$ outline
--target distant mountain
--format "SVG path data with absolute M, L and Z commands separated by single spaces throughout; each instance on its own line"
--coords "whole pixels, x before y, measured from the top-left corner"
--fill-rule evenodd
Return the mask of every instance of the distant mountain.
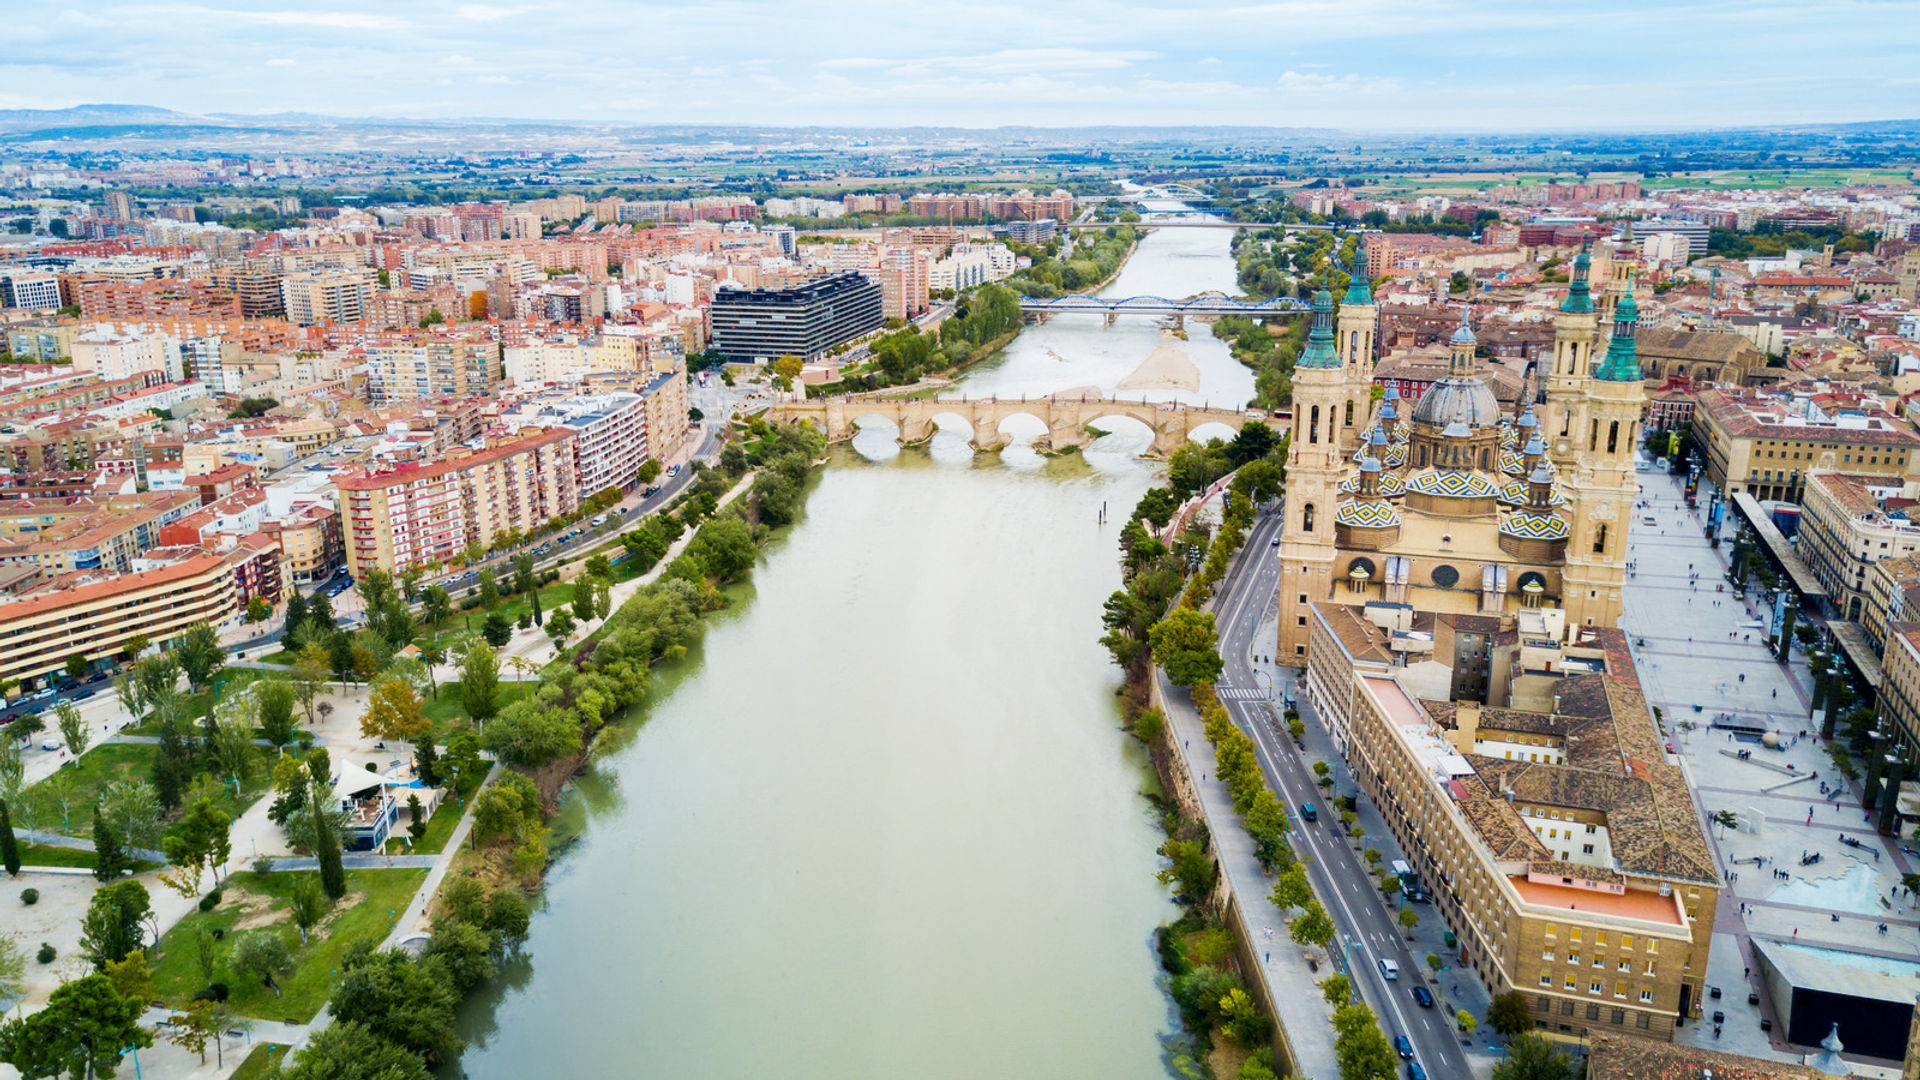
M 26 109 L 0 110 L 0 129 L 18 130 L 139 124 L 205 124 L 206 118 L 157 107 L 125 104 L 87 104 L 64 109 Z

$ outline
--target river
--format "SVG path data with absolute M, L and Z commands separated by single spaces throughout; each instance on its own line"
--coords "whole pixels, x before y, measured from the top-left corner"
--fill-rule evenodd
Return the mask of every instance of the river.
M 1118 584 L 1115 523 L 1151 481 L 1157 467 L 1133 456 L 1145 435 L 1119 426 L 1083 454 L 1048 459 L 1018 447 L 976 459 L 954 432 L 898 453 L 888 431 L 867 430 L 819 476 L 803 522 L 767 553 L 750 590 L 714 622 L 703 648 L 663 677 L 646 720 L 572 787 L 561 822 L 580 837 L 554 865 L 522 959 L 462 1011 L 468 1077 L 935 1078 L 1095 1076 L 1155 1080 L 1166 1076 L 1164 1040 L 1177 1022 L 1158 982 L 1152 930 L 1175 913 L 1155 875 L 1160 829 L 1142 790 L 1153 782 L 1143 753 L 1116 728 L 1117 672 L 1098 643 L 1100 603 Z M 968 393 L 1040 393 L 1084 384 L 1112 386 L 1157 345 L 1149 319 L 1104 329 L 1097 318 L 1071 317 L 1026 331 L 998 361 L 965 380 Z M 1226 232 L 1170 230 L 1147 237 L 1107 293 L 1179 295 L 1232 285 Z M 1197 399 L 1245 402 L 1252 380 L 1200 326 L 1189 344 L 1204 377 Z

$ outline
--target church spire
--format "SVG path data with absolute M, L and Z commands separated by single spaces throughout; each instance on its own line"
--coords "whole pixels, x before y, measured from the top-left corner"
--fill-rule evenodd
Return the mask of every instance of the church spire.
M 1637 320 L 1637 305 L 1633 296 L 1633 280 L 1629 275 L 1626 291 L 1616 307 L 1613 332 L 1603 362 L 1594 375 L 1598 379 L 1617 382 L 1642 381 L 1644 376 L 1637 359 L 1637 349 L 1634 333 Z
M 1452 378 L 1472 375 L 1474 354 L 1477 343 L 1469 322 L 1469 310 L 1463 306 L 1461 323 L 1450 339 L 1451 350 L 1449 374 Z
M 1573 262 L 1569 292 L 1560 309 L 1564 313 L 1585 314 L 1593 312 L 1589 281 L 1590 260 L 1587 249 L 1587 243 L 1583 242 L 1581 250 Z
M 1316 291 L 1313 302 L 1313 320 L 1306 347 L 1296 363 L 1296 368 L 1306 368 L 1337 369 L 1341 364 L 1336 352 L 1332 324 L 1332 301 L 1330 293 L 1324 289 Z

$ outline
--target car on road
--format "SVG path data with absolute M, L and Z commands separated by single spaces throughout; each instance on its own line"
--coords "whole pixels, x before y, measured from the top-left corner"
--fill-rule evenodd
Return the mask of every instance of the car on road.
M 1394 1045 L 1400 1057 L 1404 1059 L 1411 1060 L 1413 1056 L 1413 1049 L 1410 1040 L 1405 1034 L 1395 1036 Z
M 1277 536 L 1271 541 L 1270 547 L 1279 547 L 1281 544 L 1281 538 Z
M 1313 822 L 1317 820 L 1317 809 L 1311 802 L 1301 804 L 1301 813 L 1304 820 L 1308 822 Z
M 1419 1006 L 1423 1008 L 1432 1008 L 1434 1004 L 1433 994 L 1424 986 L 1416 985 L 1410 988 L 1411 995 Z
M 1389 958 L 1381 957 L 1377 963 L 1383 977 L 1390 981 L 1397 980 L 1399 969 L 1396 961 Z
M 1407 1072 L 1408 1080 L 1427 1080 L 1427 1076 L 1422 1066 L 1416 1061 L 1409 1059 L 1407 1063 Z
M 98 692 L 92 689 L 83 689 L 73 695 L 73 700 L 79 701 L 88 699 L 94 696 Z

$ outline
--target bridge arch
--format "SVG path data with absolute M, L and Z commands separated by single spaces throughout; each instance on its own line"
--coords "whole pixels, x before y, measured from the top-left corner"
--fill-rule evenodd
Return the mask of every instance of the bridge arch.
M 870 408 L 851 413 L 847 418 L 848 438 L 857 453 L 871 461 L 888 461 L 900 455 L 903 436 L 902 425 L 890 409 Z
M 1188 441 L 1203 444 L 1215 438 L 1231 443 L 1239 434 L 1239 428 L 1220 420 L 1208 420 L 1189 429 L 1187 433 Z

